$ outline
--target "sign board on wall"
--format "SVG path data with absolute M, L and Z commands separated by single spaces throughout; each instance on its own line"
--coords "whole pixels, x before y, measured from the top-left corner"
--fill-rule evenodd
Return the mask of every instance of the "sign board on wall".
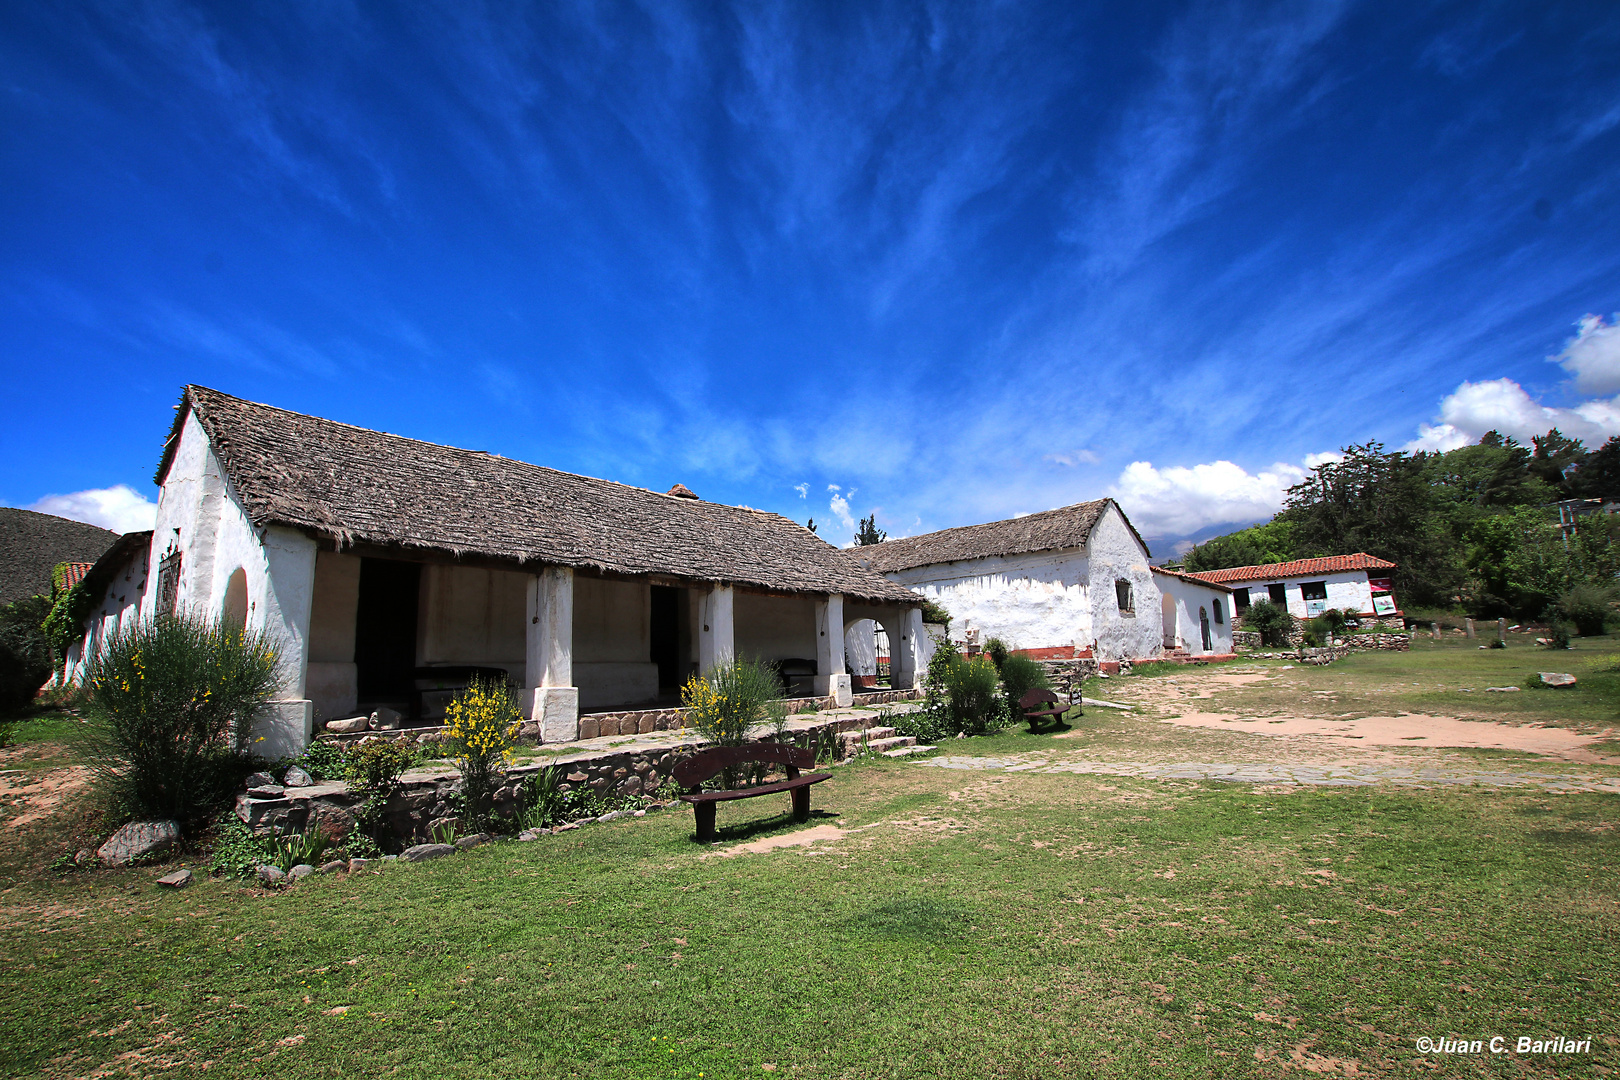
M 1392 583 L 1392 579 L 1388 578 L 1369 578 L 1368 583 L 1372 592 L 1377 593 L 1389 593 L 1393 592 Z
M 1385 594 L 1372 597 L 1374 610 L 1377 615 L 1393 615 L 1396 611 L 1396 606 L 1392 596 Z

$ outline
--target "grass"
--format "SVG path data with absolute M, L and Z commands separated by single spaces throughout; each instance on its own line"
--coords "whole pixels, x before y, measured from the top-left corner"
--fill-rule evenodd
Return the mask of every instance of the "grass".
M 1617 1068 L 1615 935 L 1620 847 L 1615 800 L 1596 796 L 1375 790 L 1279 792 L 1066 775 L 953 773 L 883 761 L 848 767 L 817 791 L 816 824 L 838 823 L 844 834 L 823 847 L 714 858 L 690 842 L 690 816 L 675 811 L 526 844 L 497 844 L 440 862 L 309 881 L 281 895 L 214 880 L 173 895 L 153 892 L 151 868 L 12 887 L 0 912 L 0 1069 L 7 1075 L 84 1075 L 104 1066 L 234 1075 L 725 1077 L 774 1073 L 786 1076 L 1282 1076 L 1295 1058 L 1315 1068 L 1476 1075 L 1491 1062 L 1421 1057 L 1412 1047 L 1419 1035 L 1590 1033 L 1596 1053 L 1573 1064 L 1519 1059 L 1513 1075 L 1592 1075 L 1589 1065 Z M 794 828 L 759 799 L 722 810 L 722 838 L 734 841 Z
M 958 772 L 878 758 L 835 769 L 836 779 L 815 789 L 812 827 L 835 827 L 812 847 L 739 853 L 741 845 L 798 831 L 775 798 L 722 806 L 720 849 L 698 848 L 684 809 L 582 829 L 530 844 L 497 843 L 433 863 L 311 879 L 278 894 L 220 878 L 171 894 L 151 884 L 168 866 L 54 876 L 43 869 L 87 811 L 72 802 L 48 829 L 10 830 L 0 853 L 0 1076 L 171 1075 L 481 1077 L 1192 1077 L 1336 1075 L 1602 1076 L 1620 1069 L 1620 802 L 1611 796 L 1461 788 L 1265 788 L 1071 774 Z M 1259 664 L 1274 680 L 1221 689 L 1198 706 L 1434 711 L 1485 708 L 1516 723 L 1575 713 L 1574 724 L 1606 724 L 1603 673 L 1620 661 L 1620 643 L 1606 639 L 1560 655 L 1517 648 L 1484 652 L 1443 641 L 1402 654 L 1365 654 L 1322 669 Z M 1061 735 L 1009 732 L 947 745 L 946 752 L 990 756 L 1057 750 L 1100 760 L 1246 760 L 1285 741 L 1151 722 L 1165 678 L 1208 677 L 1214 668 L 1089 682 L 1087 695 L 1144 703 L 1141 715 L 1091 708 Z M 1574 1056 L 1422 1055 L 1419 1037 L 1592 1037 L 1593 1053 Z M 0 767 L 42 769 L 72 759 L 76 723 L 41 719 Z M 1460 686 L 1520 683 L 1549 654 L 1581 679 L 1575 690 L 1462 695 Z M 1411 749 L 1410 755 L 1500 767 L 1570 768 L 1516 751 Z

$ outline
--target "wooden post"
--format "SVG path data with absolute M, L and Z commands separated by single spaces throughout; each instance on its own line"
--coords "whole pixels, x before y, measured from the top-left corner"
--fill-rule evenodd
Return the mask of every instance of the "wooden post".
M 1465 633 L 1467 638 L 1472 639 L 1476 637 L 1476 630 L 1475 621 L 1472 617 L 1465 620 Z

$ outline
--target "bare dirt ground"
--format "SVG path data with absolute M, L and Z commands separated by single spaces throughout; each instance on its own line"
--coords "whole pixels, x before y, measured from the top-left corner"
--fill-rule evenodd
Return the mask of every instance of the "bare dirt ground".
M 1138 715 L 1176 727 L 1238 732 L 1277 741 L 1274 749 L 1279 757 L 1319 757 L 1325 752 L 1337 756 L 1347 751 L 1359 758 L 1373 748 L 1425 749 L 1458 748 L 1502 751 L 1591 764 L 1620 763 L 1620 757 L 1604 752 L 1603 743 L 1612 746 L 1613 731 L 1585 734 L 1547 722 L 1517 724 L 1424 712 L 1374 713 L 1359 707 L 1354 695 L 1312 688 L 1308 679 L 1315 671 L 1289 667 L 1251 668 L 1191 667 L 1173 676 L 1119 680 L 1106 690 L 1111 699 L 1138 706 Z M 1084 738 L 1083 731 L 1058 737 Z
M 50 816 L 69 798 L 88 789 L 90 769 L 83 766 L 68 766 L 33 775 L 11 770 L 0 772 L 0 827 L 14 829 L 42 821 Z

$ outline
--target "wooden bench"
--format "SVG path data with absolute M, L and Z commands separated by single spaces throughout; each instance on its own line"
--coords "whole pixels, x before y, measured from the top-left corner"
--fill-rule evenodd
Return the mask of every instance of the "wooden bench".
M 815 753 L 794 746 L 770 743 L 759 743 L 746 746 L 717 747 L 692 754 L 675 765 L 673 775 L 676 781 L 687 792 L 679 797 L 694 806 L 698 843 L 713 843 L 718 802 L 757 797 L 782 792 L 791 792 L 793 818 L 800 823 L 809 819 L 809 786 L 832 778 L 830 774 L 820 773 L 801 775 L 799 770 L 814 768 Z M 725 770 L 753 763 L 782 764 L 787 774 L 787 780 L 737 789 L 702 791 L 701 784 Z
M 1029 733 L 1037 733 L 1049 717 L 1054 723 L 1061 722 L 1062 717 L 1071 709 L 1069 705 L 1057 706 L 1059 698 L 1052 690 L 1043 688 L 1032 688 L 1023 695 L 1018 704 L 1029 725 Z

